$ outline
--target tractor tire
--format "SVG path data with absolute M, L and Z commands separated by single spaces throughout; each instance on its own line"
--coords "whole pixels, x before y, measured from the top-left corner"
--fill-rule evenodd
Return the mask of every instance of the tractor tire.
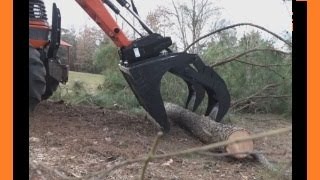
M 45 79 L 46 75 L 46 71 L 43 63 L 40 58 L 40 53 L 34 48 L 30 46 L 29 47 L 29 112 L 33 111 L 37 104 L 41 101 L 41 97 L 44 93 L 46 89 L 46 81 Z
M 42 96 L 42 100 L 45 100 L 52 96 L 53 92 L 55 92 L 57 89 L 59 85 L 59 82 L 55 79 L 48 75 L 46 77 L 46 89 L 43 95 Z

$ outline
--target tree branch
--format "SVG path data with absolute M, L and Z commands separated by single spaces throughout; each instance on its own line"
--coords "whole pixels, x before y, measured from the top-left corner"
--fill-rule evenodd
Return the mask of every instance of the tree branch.
M 237 106 L 239 106 L 239 104 L 242 104 L 246 102 L 250 101 L 250 103 L 246 104 L 243 106 L 235 110 L 234 109 L 234 113 L 242 110 L 250 106 L 251 105 L 255 104 L 257 103 L 252 100 L 252 99 L 256 99 L 261 98 L 259 99 L 268 98 L 289 98 L 293 96 L 289 95 L 268 95 L 264 96 L 251 96 L 247 97 L 240 102 L 236 104 L 231 106 L 231 108 L 233 108 Z
M 261 89 L 255 93 L 247 97 L 243 98 L 240 99 L 233 103 L 232 104 L 230 108 L 232 108 L 238 105 L 239 104 L 244 102 L 247 101 L 253 97 L 257 96 L 263 92 L 264 91 L 268 89 L 269 88 L 275 87 L 281 84 L 279 84 L 279 83 L 277 84 L 269 84 L 265 86 Z
M 210 66 L 212 67 L 216 67 L 222 65 L 223 65 L 230 62 L 235 61 L 239 58 L 247 54 L 258 51 L 272 51 L 280 53 L 289 55 L 290 54 L 292 53 L 289 53 L 279 50 L 268 48 L 255 48 L 251 49 L 236 55 L 231 57 L 229 57 L 223 60 L 221 60 L 218 62 Z
M 238 154 L 248 154 L 252 155 L 257 154 L 274 155 L 283 155 L 287 152 L 269 152 L 261 151 L 245 152 L 229 153 L 218 153 L 208 152 L 204 151 L 206 152 L 197 152 L 197 154 L 208 156 L 215 157 L 221 157 L 230 156 Z
M 254 96 L 250 98 L 288 98 L 293 96 L 289 95 L 267 95 L 265 96 Z
M 290 66 L 293 64 L 266 64 L 264 65 L 252 63 L 247 62 L 236 59 L 235 61 L 245 64 L 254 66 L 263 67 L 268 67 L 283 66 Z
M 145 173 L 148 163 L 152 160 L 156 150 L 157 144 L 158 146 L 159 141 L 163 134 L 162 132 L 158 132 L 158 133 L 154 142 L 147 158 L 145 162 L 141 173 L 140 180 L 143 180 L 144 178 Z
M 184 52 L 189 51 L 187 50 L 199 41 L 212 35 L 228 29 L 233 28 L 238 26 L 242 26 L 246 25 L 255 27 L 269 33 L 277 38 L 282 41 L 289 46 L 292 47 L 292 43 L 286 40 L 280 36 L 265 28 L 261 26 L 251 23 L 240 23 L 236 24 L 224 27 L 209 33 L 203 36 L 202 36 L 193 42 L 185 48 Z

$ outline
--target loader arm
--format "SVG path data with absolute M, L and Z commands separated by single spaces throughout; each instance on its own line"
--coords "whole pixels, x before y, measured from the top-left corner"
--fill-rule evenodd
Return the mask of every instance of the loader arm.
M 106 8 L 101 0 L 75 0 L 97 24 L 106 34 L 106 35 L 110 37 L 117 47 L 124 47 L 128 46 L 132 43 L 123 32 L 119 27 L 115 20 L 114 20 L 112 16 Z
M 164 37 L 159 34 L 153 32 L 139 17 L 137 10 L 132 1 L 133 12 L 130 8 L 130 4 L 125 0 L 116 0 L 119 5 L 127 9 L 139 22 L 148 35 L 142 35 L 146 33 L 141 33 L 121 15 L 120 11 L 114 3 L 109 0 L 75 0 L 85 11 L 101 28 L 111 39 L 119 49 L 120 61 L 119 68 L 130 87 L 140 104 L 160 126 L 164 132 L 168 132 L 170 128 L 162 97 L 160 91 L 161 80 L 165 73 L 169 72 L 181 78 L 187 83 L 189 92 L 186 102 L 185 107 L 194 111 L 197 109 L 207 93 L 208 97 L 208 103 L 205 115 L 211 116 L 217 121 L 221 121 L 223 117 L 228 111 L 230 104 L 230 96 L 225 83 L 221 77 L 210 67 L 203 62 L 197 54 L 191 54 L 184 52 L 173 53 L 169 48 L 172 44 L 171 37 Z M 127 37 L 109 12 L 106 5 L 114 12 L 127 22 L 141 37 L 137 39 L 131 40 Z

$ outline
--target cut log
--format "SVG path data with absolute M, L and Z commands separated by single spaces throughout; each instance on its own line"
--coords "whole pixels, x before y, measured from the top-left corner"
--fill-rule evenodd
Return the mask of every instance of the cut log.
M 231 125 L 219 123 L 210 118 L 210 117 L 198 115 L 182 107 L 175 104 L 169 103 L 165 103 L 165 106 L 168 117 L 171 121 L 177 124 L 188 131 L 194 136 L 204 143 L 207 144 L 214 143 L 227 140 L 231 140 L 240 138 L 244 138 L 250 136 L 250 132 L 243 128 L 237 127 Z M 227 145 L 227 146 L 220 149 L 224 152 L 229 153 L 233 157 L 238 159 L 247 157 L 249 154 L 253 152 L 253 140 L 249 140 L 247 141 L 239 142 Z

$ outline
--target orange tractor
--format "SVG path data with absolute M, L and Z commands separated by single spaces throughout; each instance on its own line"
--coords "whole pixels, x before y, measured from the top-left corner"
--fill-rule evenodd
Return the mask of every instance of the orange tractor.
M 29 0 L 29 110 L 33 110 L 34 108 L 41 100 L 48 99 L 57 88 L 60 82 L 62 83 L 66 83 L 68 79 L 68 66 L 61 63 L 59 57 L 56 55 L 60 45 L 61 25 L 61 18 L 59 9 L 53 3 L 52 20 L 51 28 L 47 21 L 47 16 L 44 4 L 42 0 Z
M 119 49 L 119 68 L 139 102 L 140 104 L 160 126 L 164 132 L 168 132 L 170 128 L 160 90 L 161 79 L 165 73 L 169 72 L 181 78 L 186 82 L 189 92 L 186 102 L 185 107 L 190 108 L 194 111 L 197 109 L 207 93 L 208 101 L 208 105 L 205 115 L 209 115 L 219 122 L 227 112 L 230 105 L 230 96 L 224 81 L 213 69 L 205 64 L 197 54 L 192 54 L 185 52 L 173 52 L 170 48 L 172 42 L 170 37 L 165 37 L 152 31 L 140 18 L 137 9 L 131 0 L 131 4 L 124 0 L 116 0 L 117 3 L 129 12 L 132 16 L 138 20 L 140 24 L 147 34 L 139 32 L 126 18 L 122 16 L 117 6 L 110 0 L 75 0 L 100 27 L 106 33 Z M 57 55 L 57 51 L 59 47 L 60 43 L 61 19 L 59 9 L 53 4 L 52 22 L 51 27 L 48 26 L 45 8 L 42 0 L 29 0 L 29 17 L 30 23 L 29 38 L 30 42 L 29 53 L 29 100 L 30 110 L 32 110 L 38 102 L 51 96 L 53 91 L 55 90 L 60 82 L 65 83 L 68 78 L 68 66 L 61 64 Z M 127 22 L 141 37 L 137 39 L 132 40 L 127 37 L 109 12 L 110 10 Z

